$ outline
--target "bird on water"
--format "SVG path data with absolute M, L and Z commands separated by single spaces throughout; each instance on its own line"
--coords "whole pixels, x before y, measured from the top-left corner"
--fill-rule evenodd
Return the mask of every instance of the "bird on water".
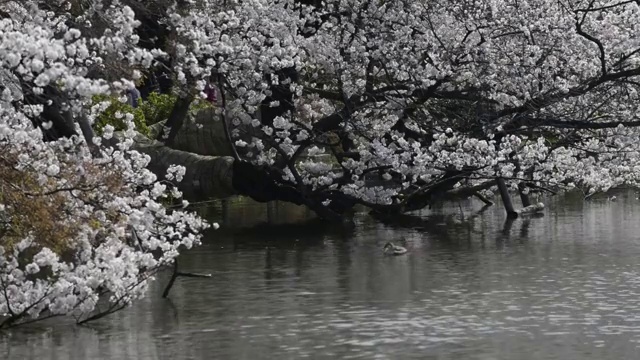
M 383 248 L 383 251 L 385 255 L 401 255 L 407 253 L 407 249 L 401 246 L 394 244 L 391 242 L 387 242 Z

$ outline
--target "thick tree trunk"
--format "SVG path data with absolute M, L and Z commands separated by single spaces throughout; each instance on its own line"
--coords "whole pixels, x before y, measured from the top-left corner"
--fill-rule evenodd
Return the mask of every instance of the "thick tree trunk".
M 178 97 L 170 114 L 169 117 L 164 126 L 157 135 L 156 140 L 161 141 L 165 144 L 171 146 L 181 129 L 189 110 L 190 105 L 193 101 L 193 97 L 188 96 L 186 97 Z
M 151 160 L 148 168 L 162 179 L 170 165 L 180 165 L 186 168 L 185 176 L 177 186 L 183 193 L 184 198 L 188 200 L 203 200 L 217 198 L 224 198 L 238 194 L 233 185 L 233 158 L 224 156 L 204 156 L 178 150 L 172 149 L 156 141 L 152 141 L 141 136 L 136 139 L 135 149 L 150 156 Z
M 233 154 L 231 146 L 225 135 L 223 122 L 219 120 L 214 108 L 207 108 L 200 111 L 193 118 L 187 119 L 176 135 L 170 147 L 174 149 L 193 153 L 201 155 L 216 156 L 232 156 Z M 152 136 L 156 136 L 161 129 L 164 123 L 159 123 L 151 126 Z

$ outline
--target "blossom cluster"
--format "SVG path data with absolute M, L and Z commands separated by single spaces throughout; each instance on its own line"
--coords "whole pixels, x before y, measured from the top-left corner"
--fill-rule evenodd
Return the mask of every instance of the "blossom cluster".
M 174 185 L 184 176 L 184 168 L 171 166 L 165 181 L 147 169 L 150 158 L 132 149 L 136 134 L 132 114 L 121 114 L 128 128 L 117 143 L 112 141 L 113 129 L 107 126 L 101 137 L 87 138 L 87 133 L 80 128 L 83 121 L 90 123 L 101 110 L 92 105 L 92 96 L 118 94 L 132 85 L 139 70 L 149 67 L 162 52 L 143 49 L 137 45 L 136 29 L 140 24 L 131 8 L 116 0 L 107 2 L 96 1 L 80 15 L 65 1 L 53 1 L 44 6 L 40 1 L 4 1 L 0 5 L 3 16 L 0 22 L 0 73 L 2 77 L 0 105 L 0 328 L 53 316 L 72 315 L 80 322 L 119 310 L 145 294 L 146 287 L 157 271 L 172 262 L 181 250 L 199 244 L 203 232 L 210 225 L 192 212 L 166 207 L 167 198 L 181 198 Z M 45 107 L 53 105 L 51 93 L 62 94 L 55 105 L 62 116 L 68 113 L 78 135 L 45 140 L 44 134 L 54 126 L 44 112 Z

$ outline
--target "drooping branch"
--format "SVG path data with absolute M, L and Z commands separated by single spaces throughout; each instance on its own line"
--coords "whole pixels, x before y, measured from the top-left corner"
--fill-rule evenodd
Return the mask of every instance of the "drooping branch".
M 566 99 L 581 96 L 604 84 L 618 80 L 629 78 L 636 76 L 640 76 L 640 67 L 616 72 L 610 72 L 585 83 L 586 84 L 577 85 L 565 91 L 560 91 L 544 94 L 526 101 L 523 105 L 512 107 L 507 107 L 502 110 L 497 112 L 492 118 L 497 119 L 516 114 L 536 111 L 548 106 Z
M 625 0 L 627 1 L 623 1 L 609 5 L 606 5 L 598 7 L 591 7 L 593 6 L 593 2 L 591 2 L 587 8 L 582 8 L 574 10 L 577 12 L 586 12 L 584 13 L 601 11 L 610 9 L 624 5 L 633 3 L 637 3 L 640 1 L 636 0 Z
M 544 117 L 538 117 L 527 115 L 523 115 L 521 116 L 516 116 L 508 125 L 503 127 L 506 133 L 511 133 L 522 127 L 538 128 L 541 127 L 549 127 L 569 129 L 592 129 L 590 130 L 615 128 L 619 126 L 632 127 L 640 127 L 640 120 L 624 121 L 614 121 L 598 122 L 583 120 L 575 120 Z
M 607 73 L 606 60 L 606 56 L 604 47 L 601 41 L 595 37 L 587 33 L 583 30 L 582 26 L 587 17 L 588 12 L 584 12 L 582 17 L 580 20 L 576 20 L 576 32 L 581 36 L 589 41 L 593 43 L 598 47 L 600 64 L 601 68 L 601 73 L 604 77 Z M 591 8 L 595 2 L 595 0 L 592 0 L 587 8 Z
M 511 200 L 511 196 L 510 195 L 504 179 L 502 178 L 497 178 L 496 180 L 503 204 L 506 211 L 508 217 L 517 217 L 517 213 L 515 209 Z
M 183 277 L 204 278 L 209 278 L 213 275 L 209 274 L 202 274 L 196 273 L 180 272 L 178 269 L 178 258 L 174 258 L 173 271 L 171 276 L 162 294 L 162 298 L 167 298 L 172 287 L 178 277 Z

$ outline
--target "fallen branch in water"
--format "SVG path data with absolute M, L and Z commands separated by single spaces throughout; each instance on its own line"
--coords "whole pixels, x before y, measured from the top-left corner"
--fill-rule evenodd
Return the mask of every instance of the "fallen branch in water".
M 185 277 L 210 278 L 213 275 L 209 274 L 205 274 L 193 273 L 182 272 L 178 271 L 178 258 L 174 259 L 173 273 L 163 292 L 162 297 L 167 298 L 172 287 L 177 277 L 181 276 Z

